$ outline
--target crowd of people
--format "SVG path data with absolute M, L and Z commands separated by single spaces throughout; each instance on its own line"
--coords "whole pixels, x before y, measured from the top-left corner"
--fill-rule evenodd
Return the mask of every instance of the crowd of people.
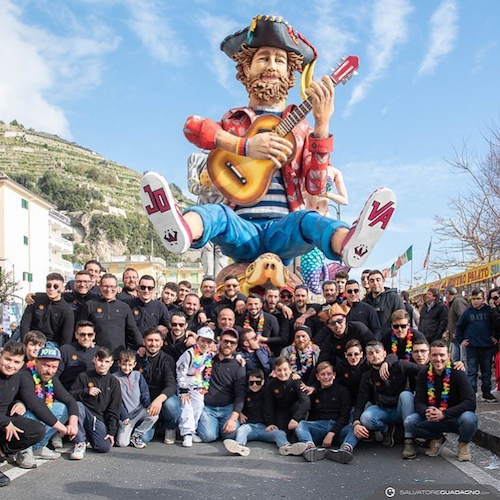
M 213 277 L 204 276 L 198 296 L 187 281 L 167 283 L 159 295 L 154 278 L 130 268 L 123 273 L 121 291 L 116 276 L 102 272 L 98 261 L 89 261 L 67 285 L 57 273 L 47 275 L 46 291 L 30 295 L 19 328 L 15 329 L 0 353 L 0 455 L 23 468 L 36 468 L 37 458 L 59 459 L 65 440 L 72 445 L 71 460 L 83 460 L 90 445 L 94 453 L 108 453 L 114 446 L 143 448 L 157 435 L 169 446 L 179 439 L 184 447 L 221 438 L 228 453 L 243 456 L 250 455 L 249 441 L 274 442 L 280 455 L 301 455 L 310 463 L 325 458 L 345 465 L 352 460 L 357 443 L 376 438 L 384 448 L 403 443 L 402 458 L 413 459 L 422 445 L 427 456 L 437 456 L 446 442 L 444 433 L 458 433 L 458 461 L 471 460 L 469 444 L 477 428 L 476 399 L 478 371 L 481 375 L 481 400 L 492 402 L 491 372 L 500 326 L 500 290 L 473 290 L 469 304 L 452 286 L 445 289 L 446 306 L 438 290 L 430 288 L 419 314 L 405 297 L 386 287 L 380 270 L 363 271 L 361 284 L 341 271 L 334 280 L 323 282 L 323 299 L 313 302 L 306 285 L 265 288 L 264 295 L 239 293 L 239 279 L 228 274 L 218 288 Z M 7 485 L 10 479 L 0 471 L 0 484 Z

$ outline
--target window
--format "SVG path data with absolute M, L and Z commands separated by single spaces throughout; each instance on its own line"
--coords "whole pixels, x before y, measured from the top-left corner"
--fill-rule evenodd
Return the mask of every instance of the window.
M 23 236 L 24 245 L 28 245 L 28 236 Z
M 22 199 L 22 208 L 27 209 L 28 209 L 28 200 L 27 200 L 23 198 Z
M 33 282 L 33 277 L 32 273 L 24 272 L 23 273 L 23 281 Z

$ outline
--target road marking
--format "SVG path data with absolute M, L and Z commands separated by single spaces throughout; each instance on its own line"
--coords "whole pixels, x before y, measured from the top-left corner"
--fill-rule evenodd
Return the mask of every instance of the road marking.
M 500 481 L 494 478 L 484 471 L 475 465 L 470 462 L 460 462 L 458 461 L 455 453 L 448 449 L 443 448 L 441 452 L 441 456 L 460 470 L 476 481 L 480 484 L 485 485 L 490 485 L 500 492 Z

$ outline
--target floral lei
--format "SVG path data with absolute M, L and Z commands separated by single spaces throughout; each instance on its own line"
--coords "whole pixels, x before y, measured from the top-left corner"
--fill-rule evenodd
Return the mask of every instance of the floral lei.
M 441 394 L 441 400 L 439 409 L 444 412 L 448 407 L 448 402 L 450 389 L 451 367 L 451 362 L 449 359 L 445 366 L 444 374 L 442 382 L 443 382 L 443 386 Z M 436 406 L 435 381 L 434 382 L 435 373 L 432 364 L 430 364 L 427 374 L 427 386 L 428 402 L 430 406 Z
M 264 317 L 264 312 L 262 309 L 259 314 L 259 317 L 257 325 L 257 329 L 256 333 L 259 335 L 262 335 L 264 327 L 265 318 Z M 243 327 L 247 328 L 251 327 L 250 322 L 250 314 L 247 312 L 245 316 Z
M 312 341 L 310 341 L 308 345 L 302 352 L 306 358 L 304 363 L 301 363 L 301 367 L 298 371 L 297 361 L 298 357 L 298 350 L 293 342 L 289 358 L 290 363 L 293 373 L 297 373 L 302 376 L 311 368 L 313 364 L 314 355 L 314 350 Z
M 412 344 L 413 333 L 409 330 L 406 336 L 405 359 L 407 361 L 411 361 Z M 398 339 L 393 333 L 391 336 L 392 345 L 391 343 L 391 352 L 396 355 L 397 355 L 398 347 Z
M 53 382 L 51 378 L 45 385 L 45 391 L 40 377 L 38 373 L 35 368 L 35 361 L 29 361 L 26 366 L 30 369 L 35 385 L 35 392 L 38 398 L 44 400 L 48 408 L 52 408 L 54 397 Z
M 208 353 L 207 357 L 206 355 L 199 350 L 199 347 L 195 344 L 193 354 L 192 366 L 194 370 L 194 381 L 195 387 L 201 388 L 200 392 L 203 394 L 207 393 L 209 389 L 212 369 L 212 359 L 215 353 Z

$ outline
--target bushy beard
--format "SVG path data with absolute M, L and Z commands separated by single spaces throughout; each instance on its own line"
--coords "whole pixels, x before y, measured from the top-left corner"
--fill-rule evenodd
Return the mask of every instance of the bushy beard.
M 278 76 L 279 80 L 274 82 L 263 81 L 262 78 L 266 73 L 260 73 L 260 74 L 249 76 L 245 84 L 248 93 L 250 97 L 252 96 L 260 100 L 266 101 L 270 104 L 277 104 L 287 99 L 289 88 L 293 85 L 287 76 Z

